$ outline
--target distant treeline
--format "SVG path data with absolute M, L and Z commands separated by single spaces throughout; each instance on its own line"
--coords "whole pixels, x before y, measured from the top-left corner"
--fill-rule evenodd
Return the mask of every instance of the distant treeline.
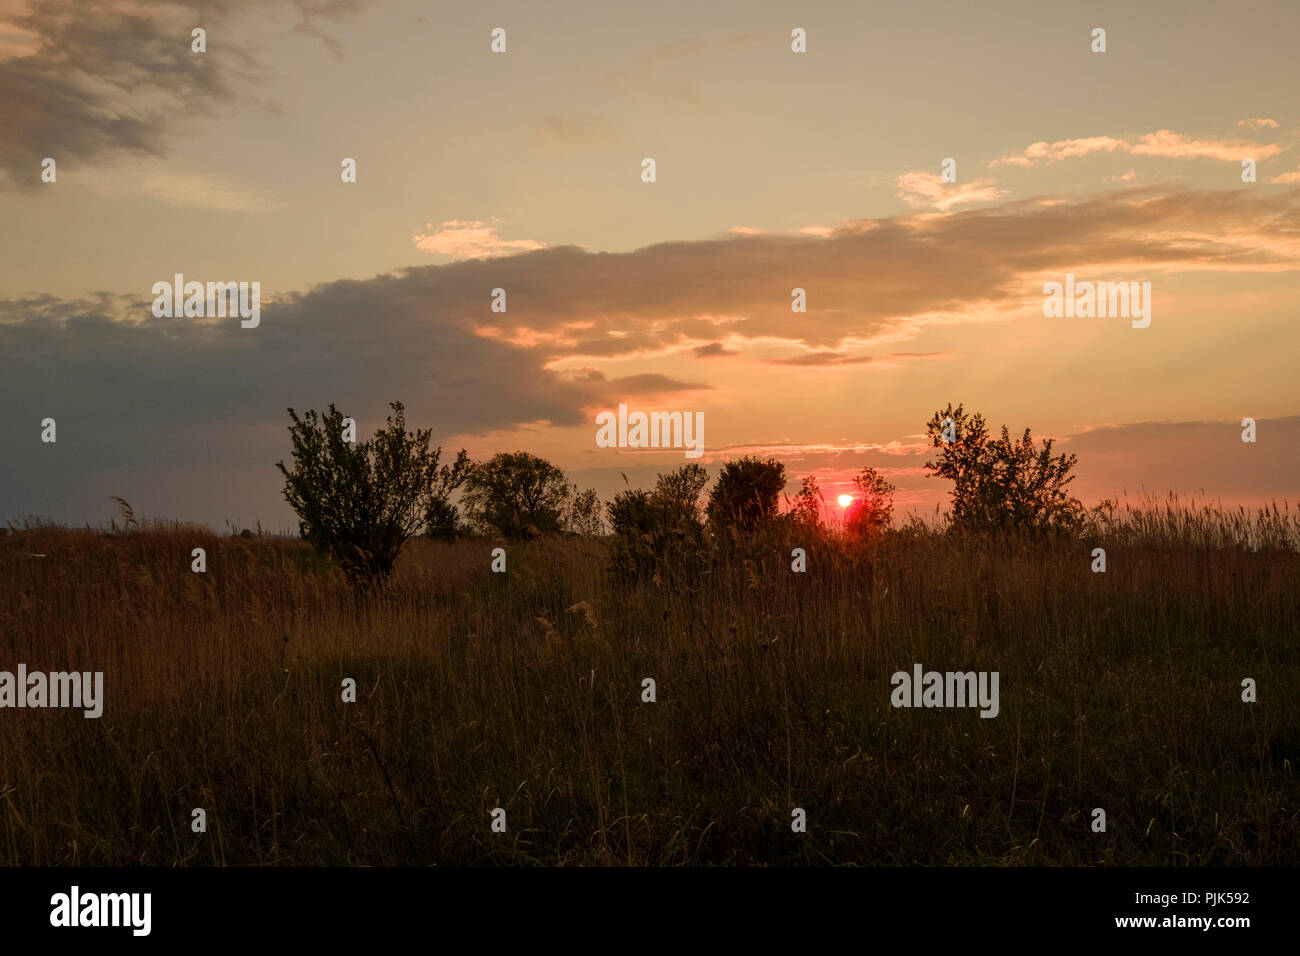
M 613 537 L 613 570 L 635 576 L 660 573 L 666 566 L 687 567 L 711 549 L 762 535 L 849 546 L 866 544 L 889 532 L 1094 537 L 1162 536 L 1207 545 L 1294 548 L 1298 526 L 1289 512 L 1264 509 L 1256 514 L 1187 509 L 1172 501 L 1163 506 L 1122 509 L 1109 500 L 1090 510 L 1068 492 L 1077 456 L 1052 453 L 1053 440 L 1035 441 L 1028 428 L 1016 439 L 1004 425 L 996 438 L 981 415 L 949 403 L 925 424 L 935 457 L 924 465 L 930 476 L 951 481 L 950 506 L 934 528 L 913 517 L 898 529 L 893 526 L 894 485 L 869 466 L 853 476 L 854 496 L 840 521 L 830 522 L 817 476 L 805 476 L 794 496 L 784 495 L 788 482 L 785 465 L 774 458 L 750 456 L 724 462 L 712 483 L 705 467 L 692 463 L 659 475 L 653 490 L 625 489 L 608 502 L 570 482 L 562 468 L 526 451 L 508 452 L 474 463 L 463 448 L 451 463 L 442 462 L 442 448 L 431 446 L 432 430 L 407 430 L 403 404 L 395 402 L 384 426 L 365 442 L 348 434 L 353 425 L 332 404 L 326 413 L 291 414 L 292 464 L 276 464 L 285 478 L 284 495 L 298 516 L 300 535 L 362 586 L 384 582 L 404 542 L 419 533 L 441 541 L 474 536 L 519 540 L 554 534 Z

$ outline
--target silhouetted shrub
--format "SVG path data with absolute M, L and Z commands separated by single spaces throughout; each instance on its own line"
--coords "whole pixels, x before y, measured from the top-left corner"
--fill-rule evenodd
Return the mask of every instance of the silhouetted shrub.
M 466 479 L 463 504 L 475 530 L 512 539 L 528 538 L 561 530 L 563 513 L 571 491 L 564 472 L 546 460 L 526 452 L 500 453 L 489 460 L 474 466 Z
M 953 531 L 1036 533 L 1074 530 L 1083 514 L 1082 504 L 1065 490 L 1074 477 L 1070 472 L 1077 460 L 1074 455 L 1051 457 L 1052 439 L 1045 440 L 1039 449 L 1026 428 L 1021 438 L 1013 440 L 1004 425 L 1000 438 L 992 439 L 981 414 L 968 415 L 960 404 L 955 410 L 950 403 L 926 424 L 933 447 L 940 449 L 939 461 L 924 463 L 931 475 L 953 480 L 951 519 Z
M 845 516 L 845 532 L 850 538 L 857 539 L 875 538 L 888 529 L 892 521 L 893 499 L 896 487 L 881 476 L 874 468 L 866 467 L 852 479 L 857 493 Z
M 737 460 L 726 462 L 710 494 L 707 509 L 709 525 L 717 533 L 732 531 L 750 531 L 775 518 L 778 513 L 780 495 L 786 484 L 784 464 L 772 459 L 765 459 L 749 456 Z
M 403 404 L 394 401 L 385 425 L 369 441 L 352 443 L 344 441 L 344 416 L 331 404 L 324 416 L 311 409 L 300 419 L 290 407 L 293 469 L 280 462 L 276 465 L 285 478 L 284 496 L 299 518 L 300 535 L 319 552 L 330 557 L 358 585 L 383 584 L 404 542 L 421 528 L 434 501 L 444 500 L 462 479 L 470 463 L 463 449 L 452 466 L 439 465 L 441 447 L 430 450 L 431 430 L 406 431 Z
M 699 465 L 690 464 L 658 476 L 655 491 L 627 490 L 619 493 L 607 508 L 614 536 L 611 552 L 611 567 L 616 575 L 635 578 L 658 576 L 661 583 L 692 574 L 697 571 L 705 549 L 704 528 L 701 518 L 700 496 L 707 481 L 707 471 Z

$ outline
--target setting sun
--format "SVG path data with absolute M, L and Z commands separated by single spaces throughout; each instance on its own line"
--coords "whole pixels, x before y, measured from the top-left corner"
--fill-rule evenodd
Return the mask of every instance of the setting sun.
M 853 497 L 848 494 L 841 494 L 838 498 L 839 505 L 843 508 L 847 508 L 853 501 Z

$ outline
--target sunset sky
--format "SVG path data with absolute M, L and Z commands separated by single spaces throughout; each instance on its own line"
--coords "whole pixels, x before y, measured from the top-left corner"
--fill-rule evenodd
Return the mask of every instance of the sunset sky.
M 596 447 L 596 414 L 617 406 L 705 413 L 705 467 L 745 453 L 776 454 L 797 478 L 816 473 L 831 500 L 865 464 L 899 485 L 898 510 L 932 510 L 948 486 L 922 474 L 924 421 L 950 401 L 983 412 L 991 424 L 1053 437 L 1080 459 L 1075 492 L 1086 501 L 1170 490 L 1235 505 L 1296 498 L 1300 485 L 1300 395 L 1296 371 L 1300 301 L 1300 3 L 1036 2 L 433 3 L 350 0 L 172 2 L 0 2 L 0 521 L 31 514 L 74 523 L 107 521 L 116 494 L 150 517 L 287 528 L 294 524 L 274 462 L 289 456 L 286 410 L 338 405 L 368 435 L 395 399 L 450 452 L 534 451 L 606 496 L 686 461 L 681 453 Z M 154 318 L 151 286 L 178 273 L 188 280 L 261 282 L 261 325 L 247 330 L 236 319 Z M 1043 284 L 1069 274 L 1088 281 L 1151 281 L 1152 324 L 1139 330 L 1125 318 L 1044 318 Z M 1258 443 L 1241 442 L 1243 417 L 1258 420 Z M 507 30 L 507 53 L 490 52 L 492 28 Z M 57 420 L 57 443 L 40 442 L 43 418 Z M 191 52 L 192 28 L 207 30 L 207 53 Z M 807 313 L 791 312 L 792 288 L 807 290 Z M 344 157 L 357 159 L 357 183 L 340 180 Z M 807 53 L 791 52 L 792 29 L 807 31 Z M 57 160 L 57 182 L 41 182 L 43 158 Z M 496 287 L 507 290 L 508 312 L 489 310 Z M 1106 53 L 1091 52 L 1093 28 L 1106 29 Z M 943 159 L 956 159 L 956 183 L 940 181 Z M 657 182 L 641 181 L 643 158 L 656 160 Z M 1257 160 L 1256 183 L 1241 181 L 1244 158 Z

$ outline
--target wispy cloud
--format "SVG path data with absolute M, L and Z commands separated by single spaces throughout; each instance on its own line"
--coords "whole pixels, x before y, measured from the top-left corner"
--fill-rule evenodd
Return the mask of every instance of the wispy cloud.
M 0 6 L 0 115 L 5 118 L 0 144 L 0 182 L 33 188 L 40 183 L 40 161 L 47 156 L 55 158 L 61 169 L 89 165 L 113 154 L 163 156 L 188 119 L 253 99 L 267 69 L 240 44 L 225 44 L 220 55 L 192 53 L 189 39 L 195 15 L 183 5 L 171 3 L 146 4 L 107 0 L 13 0 Z M 289 4 L 301 15 L 298 28 L 324 38 L 314 23 L 349 16 L 364 5 L 361 0 L 225 0 L 205 5 L 204 23 L 209 30 L 237 17 Z
M 39 35 L 33 30 L 22 28 L 10 23 L 0 22 L 0 60 L 8 59 L 16 57 L 26 57 L 34 55 L 39 49 Z
M 958 205 L 994 201 L 1006 195 L 1007 191 L 997 187 L 993 179 L 984 179 L 966 183 L 945 183 L 939 174 L 920 171 L 910 171 L 899 176 L 897 182 L 898 195 L 911 206 L 921 208 L 932 208 L 944 212 Z
M 905 359 L 919 359 L 945 357 L 949 353 L 937 352 L 918 353 L 900 352 L 877 356 L 851 356 L 844 353 L 830 350 L 824 350 L 788 357 L 769 358 L 764 360 L 767 364 L 791 366 L 813 366 L 818 367 L 860 365 L 875 363 L 896 363 Z
M 173 172 L 153 166 L 119 165 L 89 173 L 82 177 L 92 189 L 105 194 L 133 194 L 147 197 L 176 207 L 235 212 L 264 211 L 276 208 L 277 200 L 254 189 L 207 174 Z
M 1064 159 L 1087 155 L 1096 152 L 1114 152 L 1118 150 L 1126 150 L 1127 145 L 1124 141 L 1105 136 L 1062 140 L 1051 143 L 1040 141 L 1032 144 L 1019 154 L 1012 154 L 992 161 L 989 166 L 1010 165 L 1029 167 L 1046 162 L 1057 162 Z
M 1144 136 L 1128 150 L 1136 155 L 1143 155 L 1172 158 L 1205 158 L 1233 162 L 1237 162 L 1247 156 L 1258 159 L 1267 159 L 1283 151 L 1284 147 L 1241 140 L 1198 139 L 1177 134 L 1167 130 L 1161 130 Z
M 529 150 L 540 154 L 563 155 L 590 149 L 603 148 L 618 145 L 622 138 L 615 128 L 609 124 L 592 117 L 573 118 L 551 114 L 539 120 L 532 129 L 528 143 Z
M 1008 165 L 1029 167 L 1102 152 L 1182 159 L 1191 158 L 1204 158 L 1236 162 L 1243 158 L 1268 159 L 1282 152 L 1285 147 L 1248 140 L 1194 138 L 1163 129 L 1129 140 L 1106 136 L 1061 140 L 1051 143 L 1042 141 L 1032 144 L 1020 153 L 1006 156 L 991 162 L 989 166 Z
M 344 59 L 342 46 L 337 39 L 323 31 L 318 24 L 322 20 L 336 20 L 357 14 L 369 4 L 370 0 L 290 0 L 299 15 L 299 22 L 292 28 L 291 32 L 310 37 L 321 41 L 336 59 L 340 61 Z
M 904 457 L 924 454 L 933 447 L 929 441 L 905 442 L 895 440 L 884 442 L 802 442 L 775 440 L 726 444 L 715 450 L 717 457 L 728 457 L 748 455 L 771 456 L 827 456 L 828 461 L 846 455 L 858 456 L 867 453 Z

